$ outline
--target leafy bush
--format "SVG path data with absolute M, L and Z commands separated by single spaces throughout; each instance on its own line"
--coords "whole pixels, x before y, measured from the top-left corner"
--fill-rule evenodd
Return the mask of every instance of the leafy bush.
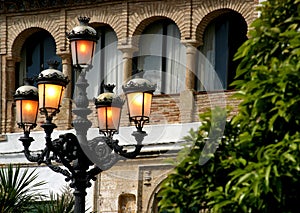
M 170 212 L 191 212 L 196 208 L 196 212 L 202 209 L 217 212 L 297 212 L 300 187 L 300 137 L 299 133 L 300 127 L 300 71 L 300 0 L 270 0 L 263 3 L 260 18 L 253 22 L 252 29 L 249 34 L 249 39 L 239 49 L 235 59 L 241 60 L 237 72 L 236 80 L 233 84 L 238 91 L 235 98 L 240 98 L 239 113 L 226 123 L 224 137 L 218 140 L 219 149 L 204 166 L 200 166 L 198 162 L 203 145 L 211 141 L 205 141 L 205 132 L 212 124 L 209 116 L 203 117 L 206 121 L 197 132 L 192 132 L 189 140 L 194 142 L 194 148 L 188 157 L 178 165 L 174 171 L 165 181 L 162 186 L 160 206 L 162 210 Z

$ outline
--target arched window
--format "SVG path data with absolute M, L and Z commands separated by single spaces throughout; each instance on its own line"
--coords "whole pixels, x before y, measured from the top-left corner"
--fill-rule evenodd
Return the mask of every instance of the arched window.
M 33 78 L 38 76 L 41 71 L 48 68 L 47 60 L 55 60 L 61 63 L 61 58 L 56 55 L 56 46 L 54 38 L 52 37 L 50 33 L 44 30 L 40 31 L 35 33 L 28 37 L 25 42 L 22 48 L 21 53 L 21 61 L 17 65 L 17 69 L 16 87 L 23 85 L 24 78 Z M 57 68 L 61 70 L 61 65 Z
M 99 36 L 99 39 L 97 43 L 96 49 L 95 56 L 93 60 L 93 67 L 87 74 L 87 80 L 90 85 L 87 89 L 87 94 L 90 100 L 91 99 L 98 96 L 102 92 L 101 85 L 102 83 L 109 84 L 115 84 L 118 89 L 114 91 L 116 92 L 120 91 L 123 79 L 122 53 L 121 51 L 117 49 L 117 37 L 115 33 L 112 28 L 108 27 L 98 27 L 96 29 Z
M 203 38 L 203 45 L 199 49 L 200 53 L 196 61 L 198 61 L 196 74 L 197 78 L 196 83 L 196 90 L 200 91 L 205 90 L 210 91 L 224 89 L 230 89 L 230 84 L 234 79 L 238 62 L 233 61 L 234 55 L 241 44 L 246 40 L 247 26 L 243 18 L 239 13 L 231 12 L 222 15 L 210 22 L 205 30 Z
M 160 20 L 154 22 L 147 26 L 140 37 L 139 46 L 139 51 L 135 55 L 133 62 L 134 68 L 145 71 L 144 77 L 152 82 L 157 84 L 157 93 L 178 93 L 184 89 L 185 75 L 185 61 L 186 57 L 185 52 L 185 47 L 180 42 L 180 32 L 176 24 L 169 20 Z

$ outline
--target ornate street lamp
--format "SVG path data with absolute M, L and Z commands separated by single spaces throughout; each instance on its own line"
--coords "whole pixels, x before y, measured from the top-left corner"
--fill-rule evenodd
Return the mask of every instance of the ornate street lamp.
M 95 100 L 95 105 L 97 110 L 98 124 L 99 128 L 99 132 L 103 134 L 108 137 L 112 138 L 113 135 L 118 132 L 120 120 L 122 107 L 124 103 L 124 102 L 120 97 L 116 96 L 113 92 L 115 85 L 113 85 L 107 84 L 109 85 L 104 85 L 105 92 L 99 95 Z
M 126 96 L 127 100 L 127 104 L 129 112 L 129 120 L 134 123 L 136 127 L 138 132 L 144 133 L 144 131 L 142 131 L 144 124 L 149 122 L 150 111 L 153 93 L 156 89 L 156 85 L 147 80 L 140 77 L 139 78 L 140 72 L 137 77 L 139 77 L 129 81 L 124 85 L 123 86 L 123 90 Z
M 25 79 L 25 85 L 18 88 L 14 96 L 16 103 L 16 117 L 18 126 L 23 129 L 24 133 L 28 135 L 29 137 L 30 131 L 30 130 L 36 127 L 36 122 L 38 111 L 38 104 L 39 106 L 38 97 L 38 92 L 37 88 L 32 85 L 34 80 L 30 79 Z
M 80 24 L 79 26 L 74 27 L 70 33 L 67 33 L 67 37 L 69 40 L 71 47 L 72 59 L 74 67 L 75 66 L 83 67 L 87 67 L 92 65 L 92 61 L 96 47 L 96 43 L 99 38 L 95 29 L 87 25 L 89 24 L 90 18 L 86 17 L 79 17 L 78 20 Z
M 49 68 L 40 73 L 37 79 L 38 90 L 33 86 L 27 83 L 16 90 L 15 94 L 17 122 L 19 127 L 23 129 L 25 135 L 18 139 L 23 143 L 25 156 L 29 161 L 47 165 L 51 169 L 66 176 L 66 181 L 71 181 L 70 185 L 74 190 L 75 202 L 74 209 L 74 213 L 81 213 L 85 212 L 85 204 L 86 188 L 91 186 L 90 180 L 96 180 L 96 175 L 105 170 L 111 168 L 118 160 L 126 158 L 135 158 L 141 151 L 143 138 L 147 135 L 142 129 L 145 122 L 149 122 L 149 118 L 152 94 L 156 87 L 149 82 L 135 79 L 128 82 L 123 88 L 126 94 L 130 111 L 130 120 L 135 123 L 138 131 L 132 134 L 136 140 L 136 144 L 133 151 L 125 146 L 118 145 L 118 140 L 113 140 L 113 134 L 118 133 L 121 111 L 122 106 L 124 102 L 121 98 L 114 95 L 112 91 L 114 86 L 110 85 L 105 86 L 108 91 L 98 96 L 95 101 L 99 123 L 99 132 L 105 135 L 91 140 L 87 140 L 87 132 L 92 124 L 86 117 L 92 112 L 88 107 L 89 103 L 86 91 L 88 84 L 85 78 L 86 72 L 90 69 L 95 47 L 95 43 L 98 38 L 94 29 L 88 26 L 89 18 L 83 17 L 79 19 L 81 25 L 75 28 L 69 33 L 67 33 L 71 46 L 73 65 L 80 74 L 76 84 L 78 94 L 74 100 L 76 108 L 72 110 L 76 117 L 72 124 L 77 134 L 68 133 L 60 135 L 58 139 L 52 140 L 51 135 L 56 125 L 52 122 L 53 118 L 59 111 L 61 104 L 64 90 L 69 81 L 61 71 L 57 70 L 57 62 L 51 63 Z M 46 122 L 41 125 L 45 132 L 46 147 L 37 155 L 32 155 L 29 148 L 34 139 L 29 136 L 32 129 L 36 127 L 37 112 L 39 108 L 41 114 L 45 116 Z M 87 157 L 86 152 L 92 152 L 96 155 Z
M 39 109 L 41 113 L 42 114 L 46 116 L 46 120 L 51 122 L 52 118 L 59 112 L 59 108 L 60 108 L 64 90 L 69 81 L 67 77 L 65 77 L 61 71 L 57 70 L 57 68 L 59 64 L 57 61 L 49 61 L 48 63 L 50 68 L 43 71 L 39 74 L 39 75 L 37 79 L 38 90 L 39 96 Z

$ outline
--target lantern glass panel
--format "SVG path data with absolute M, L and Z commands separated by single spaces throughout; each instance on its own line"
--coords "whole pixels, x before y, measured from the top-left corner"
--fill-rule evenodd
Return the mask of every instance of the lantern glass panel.
M 97 42 L 86 40 L 75 40 L 71 42 L 71 49 L 73 64 L 76 65 L 88 65 L 92 64 L 92 59 L 94 54 L 95 48 L 95 43 Z
M 38 104 L 39 104 L 37 100 L 16 100 L 16 113 L 17 123 L 28 124 L 35 124 L 36 122 L 37 115 L 38 111 Z
M 152 98 L 152 94 L 150 93 L 136 92 L 134 93 L 128 93 L 127 96 L 128 105 L 130 117 L 142 118 L 143 117 L 149 117 L 150 115 L 151 104 Z
M 64 88 L 64 87 L 60 85 L 50 84 L 39 84 L 38 87 L 39 94 L 39 98 L 40 108 L 46 108 L 48 112 L 52 110 L 54 111 L 58 109 L 59 109 L 63 94 Z
M 121 108 L 117 107 L 110 106 L 108 107 L 101 107 L 97 108 L 98 119 L 99 127 L 100 131 L 111 130 L 113 130 L 118 131 L 121 113 Z

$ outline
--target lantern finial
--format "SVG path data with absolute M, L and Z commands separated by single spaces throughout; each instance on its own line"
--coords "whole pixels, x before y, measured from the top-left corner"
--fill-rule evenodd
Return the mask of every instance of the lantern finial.
M 34 79 L 32 78 L 24 78 L 24 85 L 27 86 L 33 86 L 34 82 Z
M 58 69 L 58 67 L 60 63 L 60 62 L 57 61 L 53 59 L 49 59 L 47 62 L 48 65 L 50 69 Z
M 79 16 L 81 17 L 78 17 L 78 22 L 79 20 L 80 25 L 87 26 L 90 20 L 90 18 L 88 17 L 82 16 L 84 17 Z
M 104 87 L 104 91 L 107 92 L 113 93 L 113 88 L 114 90 L 115 86 L 114 84 L 104 84 L 103 87 Z

